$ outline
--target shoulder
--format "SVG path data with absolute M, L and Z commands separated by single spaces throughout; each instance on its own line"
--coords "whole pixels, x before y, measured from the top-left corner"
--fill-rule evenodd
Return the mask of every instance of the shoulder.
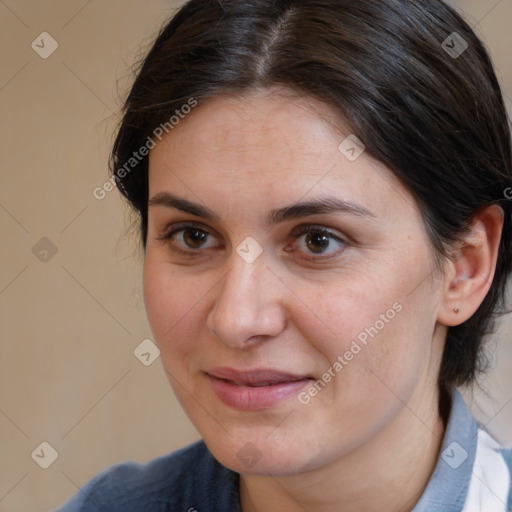
M 185 511 L 197 509 L 206 510 L 215 510 L 216 505 L 227 506 L 238 502 L 238 475 L 218 463 L 210 453 L 203 441 L 199 441 L 184 448 L 153 460 L 146 464 L 127 462 L 115 465 L 95 477 L 68 502 L 56 512 L 94 512 L 104 510 L 129 512 L 143 510 L 149 512 L 161 512 L 169 510 L 171 506 L 179 507 Z

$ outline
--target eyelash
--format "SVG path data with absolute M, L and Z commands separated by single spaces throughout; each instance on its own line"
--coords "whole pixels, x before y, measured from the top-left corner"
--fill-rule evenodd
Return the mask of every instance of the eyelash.
M 321 260 L 325 261 L 339 255 L 342 252 L 349 246 L 348 242 L 327 228 L 317 225 L 303 225 L 296 227 L 289 235 L 295 239 L 307 234 L 318 234 L 323 235 L 343 245 L 341 249 L 332 253 L 327 256 L 316 255 L 312 252 L 306 257 L 301 257 L 302 260 L 315 261 Z M 202 248 L 185 250 L 181 248 L 171 245 L 171 240 L 177 233 L 184 232 L 188 230 L 194 230 L 199 231 L 211 236 L 209 232 L 201 226 L 197 224 L 188 222 L 189 223 L 179 223 L 174 225 L 165 232 L 162 236 L 156 237 L 156 240 L 167 242 L 173 251 L 193 257 L 198 255 Z M 297 252 L 295 251 L 287 251 L 290 252 Z

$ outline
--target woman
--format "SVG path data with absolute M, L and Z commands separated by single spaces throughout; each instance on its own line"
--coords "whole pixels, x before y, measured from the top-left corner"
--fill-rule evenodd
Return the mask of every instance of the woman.
M 168 22 L 144 60 L 128 98 L 112 156 L 113 181 L 138 214 L 144 252 L 144 297 L 151 328 L 172 388 L 203 440 L 143 466 L 129 463 L 117 465 L 91 480 L 61 511 L 335 511 L 494 512 L 512 510 L 510 454 L 475 422 L 454 386 L 472 384 L 482 366 L 482 342 L 503 302 L 505 283 L 511 268 L 511 203 L 506 196 L 512 181 L 510 131 L 501 94 L 488 54 L 469 26 L 442 0 L 352 0 L 191 0 Z

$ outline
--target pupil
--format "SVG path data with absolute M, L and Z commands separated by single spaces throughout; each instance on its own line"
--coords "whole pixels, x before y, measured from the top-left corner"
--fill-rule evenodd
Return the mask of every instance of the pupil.
M 321 252 L 329 246 L 330 241 L 329 237 L 320 233 L 315 234 L 309 234 L 307 237 L 307 244 L 309 248 L 315 252 Z
M 207 236 L 206 233 L 196 230 L 195 231 L 187 230 L 184 235 L 185 241 L 188 245 L 195 248 L 201 246 L 205 241 Z

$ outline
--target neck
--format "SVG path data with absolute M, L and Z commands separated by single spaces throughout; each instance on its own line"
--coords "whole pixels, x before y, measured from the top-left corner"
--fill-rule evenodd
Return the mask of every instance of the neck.
M 417 400 L 406 406 L 390 425 L 376 437 L 330 465 L 305 473 L 283 477 L 240 475 L 240 499 L 243 512 L 262 512 L 270 510 L 285 510 L 289 512 L 312 510 L 319 512 L 332 512 L 342 510 L 346 512 L 410 512 L 421 496 L 435 468 L 446 428 L 438 410 L 438 393 L 429 400 Z

